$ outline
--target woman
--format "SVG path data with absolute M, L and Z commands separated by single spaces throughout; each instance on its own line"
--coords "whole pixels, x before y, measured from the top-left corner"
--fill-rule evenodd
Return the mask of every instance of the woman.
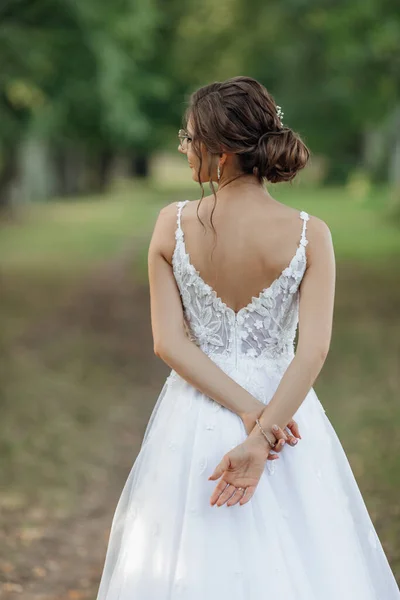
M 320 219 L 277 202 L 264 188 L 264 182 L 290 181 L 306 165 L 310 152 L 297 134 L 283 124 L 281 109 L 260 82 L 248 77 L 239 77 L 206 86 L 192 94 L 178 148 L 187 158 L 193 179 L 201 185 L 209 181 L 212 193 L 198 201 L 173 202 L 160 211 L 149 247 L 151 319 L 155 353 L 171 367 L 148 423 L 141 448 L 122 493 L 113 520 L 98 600 L 261 600 L 278 597 L 287 600 L 399 600 L 400 592 L 340 442 L 312 386 L 326 359 L 331 336 L 335 280 L 335 259 L 329 227 Z M 294 341 L 299 322 L 299 334 L 295 352 Z

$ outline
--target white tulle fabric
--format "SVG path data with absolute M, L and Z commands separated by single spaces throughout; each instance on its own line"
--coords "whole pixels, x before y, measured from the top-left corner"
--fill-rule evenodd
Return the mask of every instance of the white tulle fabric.
M 210 507 L 209 500 L 216 483 L 207 479 L 224 454 L 247 437 L 240 418 L 198 391 L 172 370 L 161 390 L 146 429 L 142 445 L 122 492 L 114 516 L 97 600 L 296 600 L 400 600 L 400 592 L 342 446 L 320 402 L 312 388 L 294 416 L 299 425 L 302 437 L 296 448 L 285 446 L 278 461 L 267 461 L 264 473 L 251 501 L 244 505 Z M 306 225 L 310 215 L 302 211 L 303 228 L 298 249 L 290 264 L 272 284 L 237 313 L 226 306 L 191 264 L 185 246 L 180 215 L 187 201 L 177 203 L 176 244 L 173 259 L 174 274 L 181 293 L 188 334 L 224 371 L 265 404 L 269 402 L 294 354 L 294 340 L 298 319 L 298 289 L 306 268 Z

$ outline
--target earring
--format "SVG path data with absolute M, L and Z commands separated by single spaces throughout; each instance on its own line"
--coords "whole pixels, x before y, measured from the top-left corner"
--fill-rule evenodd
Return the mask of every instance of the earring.
M 218 182 L 219 182 L 221 175 L 220 165 L 218 165 L 217 172 Z

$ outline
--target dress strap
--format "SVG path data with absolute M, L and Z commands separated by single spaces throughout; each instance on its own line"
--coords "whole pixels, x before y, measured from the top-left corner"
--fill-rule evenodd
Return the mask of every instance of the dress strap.
M 176 239 L 181 238 L 183 238 L 183 231 L 181 225 L 181 216 L 182 210 L 185 205 L 190 200 L 183 200 L 185 201 L 181 201 L 177 202 L 177 221 L 176 219 L 177 227 L 175 233 L 175 235 Z
M 303 226 L 300 243 L 302 246 L 306 246 L 308 243 L 308 241 L 306 237 L 306 232 L 307 222 L 310 218 L 308 213 L 304 211 L 300 211 L 300 217 L 303 221 Z

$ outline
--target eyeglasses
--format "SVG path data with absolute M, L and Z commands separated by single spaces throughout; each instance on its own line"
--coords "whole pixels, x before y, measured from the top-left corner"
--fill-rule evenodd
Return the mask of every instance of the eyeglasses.
M 192 139 L 185 130 L 181 129 L 178 132 L 178 136 L 180 143 L 181 148 L 185 150 L 187 148 L 187 144 L 192 141 Z

